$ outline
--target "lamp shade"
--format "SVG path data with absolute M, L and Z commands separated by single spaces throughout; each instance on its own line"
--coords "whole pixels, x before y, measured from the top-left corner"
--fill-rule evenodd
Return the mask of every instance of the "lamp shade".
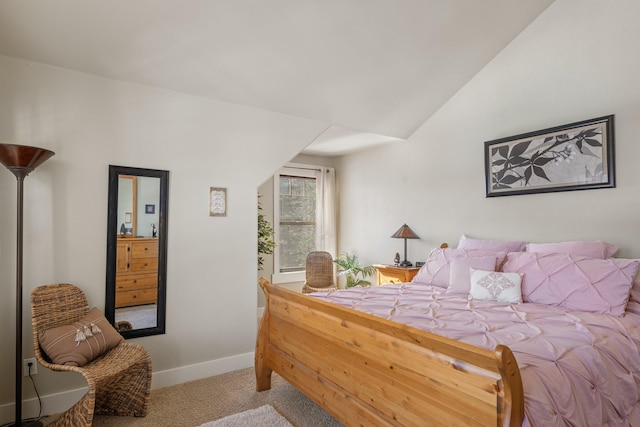
M 415 239 L 419 239 L 419 236 L 405 223 L 390 237 L 394 238 Z
M 55 154 L 54 152 L 43 148 L 22 145 L 10 144 L 0 144 L 0 161 L 3 165 L 17 176 L 20 175 L 24 177 Z

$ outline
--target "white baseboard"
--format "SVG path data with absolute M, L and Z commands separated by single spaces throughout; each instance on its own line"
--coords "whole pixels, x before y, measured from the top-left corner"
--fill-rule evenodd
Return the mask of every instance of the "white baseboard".
M 186 382 L 209 377 L 240 369 L 251 367 L 254 365 L 254 352 L 250 352 L 243 354 L 224 358 L 181 367 L 154 373 L 152 381 L 152 389 L 161 388 Z
M 217 375 L 254 366 L 254 352 L 242 354 L 162 371 L 152 373 L 152 390 Z M 80 400 L 87 390 L 87 387 L 41 396 L 42 414 L 47 415 L 63 412 Z M 24 419 L 38 417 L 39 407 L 38 400 L 34 398 L 23 401 L 22 415 Z M 15 403 L 0 405 L 0 425 L 14 421 L 15 413 Z

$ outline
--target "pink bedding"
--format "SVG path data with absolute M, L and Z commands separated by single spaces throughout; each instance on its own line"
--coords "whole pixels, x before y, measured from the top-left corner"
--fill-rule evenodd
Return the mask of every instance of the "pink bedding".
M 446 294 L 445 288 L 412 283 L 374 287 L 358 287 L 345 290 L 313 293 L 309 295 L 491 350 L 499 344 L 508 345 L 513 352 L 520 366 L 525 398 L 525 426 L 640 426 L 640 283 L 634 284 L 625 316 L 621 317 L 583 312 L 573 312 L 564 308 L 533 303 L 509 304 L 491 302 L 469 301 L 462 295 Z

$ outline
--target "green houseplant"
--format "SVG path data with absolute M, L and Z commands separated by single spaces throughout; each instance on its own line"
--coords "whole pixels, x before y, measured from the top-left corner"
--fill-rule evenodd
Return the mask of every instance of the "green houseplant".
M 258 199 L 258 208 L 259 212 L 258 217 L 258 269 L 261 270 L 264 262 L 262 255 L 267 255 L 272 254 L 276 245 L 274 238 L 274 230 L 269 222 L 261 212 L 262 208 L 259 200 Z
M 350 255 L 347 253 L 341 255 L 333 261 L 338 265 L 338 276 L 346 276 L 346 288 L 357 286 L 370 286 L 372 283 L 364 278 L 374 275 L 376 270 L 374 266 L 362 266 L 361 267 L 356 255 Z

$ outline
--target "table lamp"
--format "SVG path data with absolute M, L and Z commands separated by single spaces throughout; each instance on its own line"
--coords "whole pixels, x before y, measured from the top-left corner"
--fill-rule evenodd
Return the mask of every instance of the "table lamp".
M 395 238 L 400 238 L 404 239 L 404 260 L 400 264 L 401 267 L 409 267 L 413 264 L 407 260 L 407 239 L 419 239 L 419 236 L 405 223 L 390 237 Z

